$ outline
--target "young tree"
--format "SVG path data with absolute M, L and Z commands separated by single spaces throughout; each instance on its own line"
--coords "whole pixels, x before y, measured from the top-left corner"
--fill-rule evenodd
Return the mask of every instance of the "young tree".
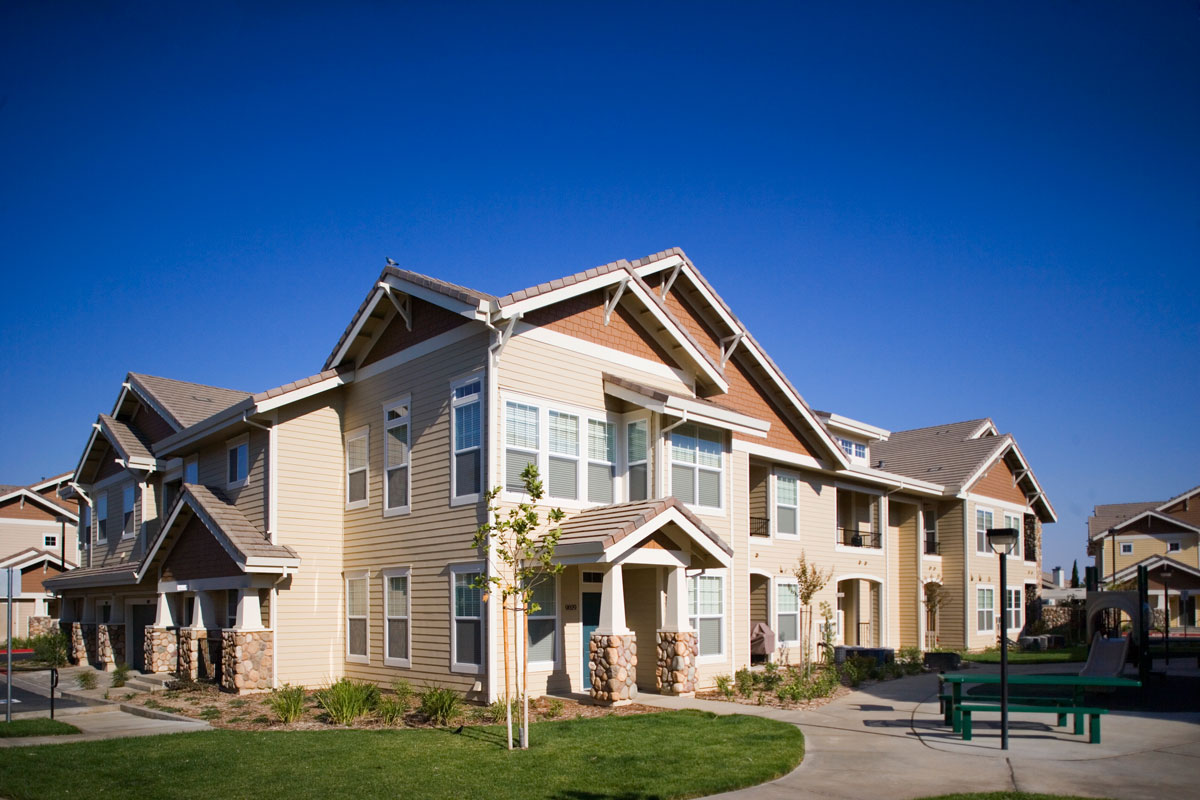
M 520 748 L 528 749 L 528 616 L 541 608 L 533 598 L 538 586 L 562 572 L 564 566 L 553 562 L 555 549 L 562 532 L 559 524 L 565 515 L 560 508 L 552 508 L 546 515 L 550 528 L 539 533 L 542 523 L 535 504 L 545 495 L 535 464 L 528 464 L 521 475 L 528 500 L 506 510 L 496 502 L 502 488 L 498 486 L 486 493 L 490 519 L 479 527 L 474 538 L 474 546 L 482 550 L 490 561 L 495 560 L 495 573 L 477 578 L 476 587 L 487 593 L 498 592 L 501 598 L 504 638 L 505 682 L 504 697 L 508 735 L 508 748 L 512 749 L 512 704 L 510 690 L 510 658 L 507 622 L 509 611 L 513 613 L 514 637 L 518 613 L 524 620 L 524 636 L 522 670 L 517 682 L 517 696 L 522 702 L 520 733 Z
M 827 571 L 823 571 L 815 565 L 807 562 L 805 553 L 802 549 L 796 566 L 792 572 L 797 581 L 797 588 L 798 598 L 802 607 L 805 611 L 806 623 L 805 639 L 802 648 L 802 660 L 805 673 L 809 672 L 810 653 L 812 638 L 812 601 L 815 595 L 826 586 L 833 573 L 832 567 Z
M 1077 560 L 1073 561 L 1070 587 L 1074 589 L 1076 588 L 1080 588 L 1080 581 Z

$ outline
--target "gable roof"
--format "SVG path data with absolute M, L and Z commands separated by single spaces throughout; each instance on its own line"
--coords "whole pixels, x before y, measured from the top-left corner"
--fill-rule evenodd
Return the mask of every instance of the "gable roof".
M 1094 506 L 1093 515 L 1087 519 L 1089 539 L 1100 538 L 1114 527 L 1144 512 L 1165 505 L 1157 501 L 1141 501 L 1137 502 L 1099 505 Z
M 136 385 L 166 416 L 167 420 L 184 429 L 204 420 L 250 397 L 247 392 L 131 372 L 128 376 L 131 384 Z
M 96 567 L 73 569 L 56 576 L 43 580 L 43 586 L 48 590 L 58 592 L 66 589 L 137 584 L 140 580 L 137 571 L 138 563 L 130 561 L 123 561 Z
M 1179 502 L 1192 497 L 1200 493 L 1200 486 L 1196 486 L 1162 503 L 1156 509 L 1161 511 Z
M 1111 584 L 1135 578 L 1139 566 L 1145 566 L 1149 572 L 1167 567 L 1173 570 L 1178 569 L 1195 577 L 1200 577 L 1200 569 L 1162 553 L 1149 556 L 1111 575 L 1108 580 Z
M 98 420 L 101 430 L 123 459 L 132 466 L 137 461 L 153 467 L 155 463 L 150 444 L 139 430 L 125 422 L 113 418 L 105 414 L 100 414 Z
M 734 550 L 674 496 L 659 499 L 630 502 L 587 509 L 564 520 L 560 526 L 561 534 L 556 551 L 565 557 L 578 554 L 592 555 L 596 561 L 610 561 L 654 532 L 672 523 L 681 529 L 705 552 L 727 567 Z
M 5 487 L 9 491 L 4 491 L 0 496 L 0 503 L 19 498 L 37 503 L 52 513 L 66 517 L 75 523 L 79 520 L 76 512 L 53 499 L 32 490 L 28 487 Z
M 77 565 L 69 561 L 64 561 L 60 553 L 34 547 L 31 547 L 0 559 L 0 568 L 24 568 L 43 561 L 49 561 L 57 564 L 61 568 L 68 570 L 75 568 Z

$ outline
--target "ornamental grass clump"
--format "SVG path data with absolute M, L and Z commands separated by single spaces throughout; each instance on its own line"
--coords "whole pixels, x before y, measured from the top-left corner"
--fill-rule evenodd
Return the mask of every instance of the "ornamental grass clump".
M 111 676 L 111 687 L 116 688 L 120 688 L 125 686 L 128 680 L 131 669 L 128 664 L 122 663 L 116 666 Z
M 351 725 L 354 720 L 371 712 L 378 706 L 380 695 L 378 687 L 374 684 L 342 678 L 315 693 L 318 705 L 334 723 L 341 725 Z
M 402 701 L 393 695 L 387 697 L 383 697 L 379 700 L 377 710 L 380 718 L 383 723 L 390 726 L 403 722 L 404 716 L 408 709 L 408 705 L 407 701 Z
M 463 700 L 461 695 L 452 689 L 446 688 L 432 687 L 420 694 L 419 711 L 436 725 L 446 725 L 459 714 Z
M 302 716 L 304 710 L 305 692 L 304 687 L 285 685 L 271 692 L 267 700 L 268 705 L 279 720 L 284 723 L 294 722 Z

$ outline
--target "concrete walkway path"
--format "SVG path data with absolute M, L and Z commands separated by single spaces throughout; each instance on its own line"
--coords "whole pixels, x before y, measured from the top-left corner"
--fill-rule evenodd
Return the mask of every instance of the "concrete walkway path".
M 151 718 L 126 712 L 115 706 L 88 708 L 79 713 L 62 713 L 55 715 L 59 721 L 71 724 L 80 729 L 80 734 L 74 734 L 0 739 L 0 748 L 4 748 L 98 740 L 207 730 L 211 728 L 207 722 L 177 719 Z
M 1140 800 L 1194 796 L 1200 776 L 1200 713 L 1144 714 L 1113 712 L 1102 718 L 1103 742 L 1095 745 L 1056 726 L 1052 716 L 1016 715 L 1010 719 L 1010 750 L 1001 751 L 998 713 L 975 719 L 975 739 L 965 742 L 943 725 L 936 698 L 938 676 L 930 674 L 869 685 L 814 711 L 794 711 L 731 703 L 641 694 L 638 703 L 668 708 L 696 708 L 721 714 L 738 713 L 767 717 L 799 725 L 806 738 L 806 755 L 800 767 L 777 781 L 720 796 L 762 800 L 805 797 L 899 800 L 959 792 L 1016 791 Z M 1014 668 L 1013 673 L 1047 671 L 1043 667 Z

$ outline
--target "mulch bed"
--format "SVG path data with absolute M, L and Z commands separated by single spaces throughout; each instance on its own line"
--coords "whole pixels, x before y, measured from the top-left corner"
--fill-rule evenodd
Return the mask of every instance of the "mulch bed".
M 721 701 L 754 706 L 768 706 L 776 708 L 791 710 L 810 710 L 819 708 L 839 698 L 851 693 L 852 689 L 840 684 L 830 695 L 796 703 L 781 701 L 774 691 L 761 691 L 757 690 L 749 697 L 743 697 L 739 694 L 729 697 L 716 691 L 697 692 L 696 697 L 699 699 Z

